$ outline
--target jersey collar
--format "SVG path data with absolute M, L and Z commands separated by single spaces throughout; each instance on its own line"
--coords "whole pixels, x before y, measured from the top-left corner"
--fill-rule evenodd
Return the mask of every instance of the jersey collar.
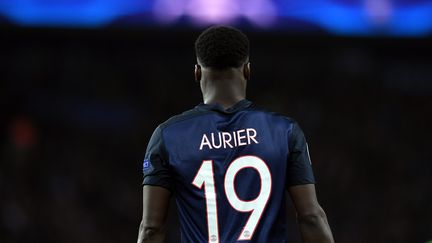
M 240 110 L 242 110 L 251 106 L 252 104 L 252 102 L 246 99 L 243 99 L 235 104 L 229 108 L 228 109 L 224 109 L 223 106 L 217 103 L 215 104 L 207 104 L 201 103 L 196 107 L 200 109 L 216 111 L 228 114 L 234 113 Z

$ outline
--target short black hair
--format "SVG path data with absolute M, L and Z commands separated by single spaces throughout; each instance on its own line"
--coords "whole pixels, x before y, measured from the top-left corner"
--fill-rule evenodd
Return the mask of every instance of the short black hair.
M 198 59 L 203 66 L 220 69 L 235 67 L 239 67 L 247 61 L 249 57 L 249 41 L 246 35 L 239 30 L 232 27 L 224 26 L 213 26 L 201 32 L 195 43 L 195 51 Z

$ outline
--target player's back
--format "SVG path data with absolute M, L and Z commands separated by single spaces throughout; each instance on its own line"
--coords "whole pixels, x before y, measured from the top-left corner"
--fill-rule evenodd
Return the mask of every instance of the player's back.
M 244 100 L 227 110 L 218 105 L 200 105 L 193 109 L 169 120 L 159 126 L 151 140 L 144 164 L 144 184 L 164 186 L 174 192 L 177 203 L 183 242 L 234 242 L 240 240 L 255 242 L 285 242 L 286 236 L 285 191 L 288 185 L 314 183 L 306 145 L 301 130 L 293 120 L 286 117 L 254 108 L 250 101 Z

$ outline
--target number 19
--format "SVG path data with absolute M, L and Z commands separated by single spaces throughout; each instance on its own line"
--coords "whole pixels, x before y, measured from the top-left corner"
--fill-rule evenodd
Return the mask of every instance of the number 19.
M 242 212 L 251 212 L 251 213 L 238 239 L 239 240 L 251 240 L 271 194 L 272 182 L 271 174 L 269 169 L 265 162 L 258 157 L 249 155 L 240 157 L 231 162 L 226 171 L 224 182 L 224 187 L 227 199 L 231 206 L 236 210 Z M 204 186 L 204 191 L 206 200 L 207 218 L 209 238 L 209 242 L 215 243 L 219 241 L 216 191 L 214 178 L 213 161 L 209 160 L 204 160 L 192 183 L 192 184 L 200 189 Z M 234 183 L 237 174 L 241 169 L 251 168 L 256 170 L 260 177 L 261 187 L 260 192 L 256 198 L 249 201 L 245 201 L 239 198 L 235 190 Z

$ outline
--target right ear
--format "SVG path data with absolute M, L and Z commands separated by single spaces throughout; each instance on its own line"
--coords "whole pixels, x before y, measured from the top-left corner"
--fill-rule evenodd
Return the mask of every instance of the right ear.
M 202 74 L 201 73 L 201 66 L 197 64 L 195 66 L 195 72 L 194 70 L 195 77 L 195 81 L 199 83 L 201 79 Z
M 243 68 L 243 72 L 244 78 L 248 81 L 250 80 L 251 74 L 251 67 L 250 62 L 249 62 L 245 64 Z

